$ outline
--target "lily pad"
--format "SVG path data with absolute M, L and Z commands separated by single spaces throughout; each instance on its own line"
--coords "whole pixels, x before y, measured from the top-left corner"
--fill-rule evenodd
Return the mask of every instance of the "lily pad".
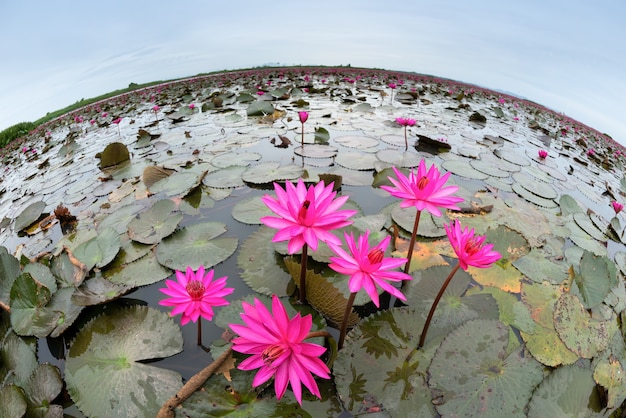
M 281 165 L 279 162 L 265 162 L 249 168 L 242 173 L 241 177 L 244 182 L 255 184 L 266 184 L 274 182 L 280 182 L 286 180 L 295 180 L 302 176 L 304 171 L 302 167 L 294 164 Z
M 130 291 L 130 288 L 124 285 L 114 284 L 101 276 L 97 276 L 84 281 L 74 292 L 71 297 L 71 300 L 73 304 L 81 306 L 90 306 L 104 303 L 118 298 L 129 291 Z
M 189 225 L 179 230 L 159 243 L 156 249 L 156 257 L 159 263 L 174 270 L 185 271 L 187 267 L 197 270 L 201 265 L 207 269 L 218 264 L 226 259 L 236 251 L 238 241 L 236 237 L 218 237 L 226 231 L 226 226 L 221 222 L 207 222 Z
M 105 147 L 105 149 L 99 154 L 100 160 L 100 167 L 105 168 L 115 166 L 124 162 L 130 160 L 130 155 L 127 147 L 123 143 L 117 142 L 113 142 Z
M 377 152 L 376 157 L 382 161 L 389 163 L 399 168 L 401 167 L 408 168 L 417 167 L 423 158 L 419 155 L 414 152 L 403 151 L 391 149 L 386 149 Z
M 63 415 L 63 406 L 51 403 L 60 393 L 63 388 L 63 382 L 58 368 L 48 363 L 42 363 L 36 368 L 30 378 L 26 389 L 28 394 L 28 413 L 32 416 L 51 417 Z
M 46 337 L 48 333 L 46 329 L 40 329 L 34 325 L 35 320 L 39 315 L 42 309 L 50 300 L 51 294 L 47 287 L 35 281 L 29 273 L 22 273 L 16 278 L 11 289 L 10 299 L 11 313 L 11 325 L 17 334 L 28 336 L 39 334 Z
M 509 353 L 509 328 L 494 320 L 477 319 L 466 323 L 451 333 L 441 344 L 435 355 L 429 368 L 429 387 L 441 394 L 441 401 L 436 410 L 443 416 L 451 415 L 470 417 L 525 417 L 525 408 L 535 388 L 543 379 L 542 365 L 531 357 L 525 356 L 521 347 Z
M 14 227 L 16 231 L 21 231 L 36 222 L 41 216 L 43 212 L 46 207 L 46 203 L 42 201 L 38 201 L 31 204 L 22 211 L 16 218 Z
M 278 296 L 286 296 L 288 286 L 291 282 L 291 275 L 281 268 L 282 261 L 282 257 L 275 252 L 273 245 L 268 245 L 271 241 L 276 231 L 271 228 L 262 225 L 258 230 L 250 235 L 243 243 L 237 259 L 237 265 L 242 270 L 241 275 L 243 279 L 251 288 L 260 293 L 270 296 L 274 294 Z
M 182 213 L 172 213 L 177 205 L 171 200 L 160 200 L 154 203 L 150 209 L 142 213 L 135 219 L 130 222 L 128 226 L 128 233 L 130 238 L 135 241 L 145 244 L 156 244 L 175 231 L 183 217 Z
M 462 160 L 447 160 L 442 163 L 442 168 L 452 173 L 466 178 L 478 180 L 483 180 L 489 177 L 489 175 L 474 168 Z
M 374 170 L 374 164 L 379 160 L 373 155 L 369 154 L 365 154 L 354 152 L 346 152 L 339 154 L 335 160 L 336 163 L 346 168 L 354 170 Z
M 263 202 L 260 196 L 256 196 L 237 202 L 233 208 L 232 213 L 233 218 L 242 223 L 253 225 L 261 225 L 260 217 L 273 215 L 273 213 Z
M 248 116 L 259 116 L 270 115 L 274 113 L 274 108 L 270 101 L 259 100 L 250 103 L 247 108 L 246 112 Z
M 199 173 L 191 171 L 181 171 L 172 174 L 169 176 L 156 182 L 150 188 L 150 193 L 155 194 L 162 193 L 166 196 L 177 196 L 184 197 L 201 184 L 206 172 Z
M 117 416 L 154 417 L 166 400 L 182 386 L 181 375 L 168 369 L 153 367 L 143 361 L 171 356 L 181 351 L 183 342 L 180 327 L 166 314 L 155 309 L 141 306 L 134 306 L 129 308 L 112 308 L 104 314 L 93 319 L 81 329 L 72 343 L 68 352 L 65 373 L 68 392 L 79 408 L 88 416 Z
M 10 293 L 13 283 L 20 273 L 20 262 L 12 255 L 8 251 L 5 246 L 0 246 L 0 277 L 3 277 L 0 281 L 0 303 L 9 306 Z
M 231 188 L 240 187 L 245 185 L 241 177 L 243 173 L 248 169 L 244 166 L 231 166 L 209 173 L 204 177 L 203 182 L 206 186 L 217 188 Z
M 216 156 L 212 159 L 210 161 L 211 164 L 217 167 L 224 168 L 231 166 L 248 166 L 252 163 L 261 159 L 261 155 L 257 153 L 252 152 L 236 153 L 232 152 L 228 152 Z
M 104 277 L 114 284 L 123 286 L 127 288 L 131 288 L 148 285 L 159 282 L 170 276 L 172 271 L 164 267 L 158 262 L 153 252 L 149 253 L 137 260 L 119 267 L 118 268 L 108 269 L 104 272 Z
M 367 149 L 375 147 L 379 144 L 378 140 L 374 138 L 363 136 L 358 136 L 342 136 L 334 139 L 336 143 L 350 148 L 355 148 L 367 151 Z
M 599 412 L 600 408 L 595 393 L 595 383 L 590 369 L 576 366 L 564 366 L 556 369 L 538 386 L 529 404 L 528 413 L 528 418 L 563 417 L 594 416 L 594 410 Z M 596 407 L 590 410 L 595 403 Z
M 568 348 L 583 358 L 591 358 L 608 346 L 609 341 L 608 328 L 606 323 L 592 318 L 585 309 L 579 299 L 574 295 L 565 292 L 556 303 L 554 313 L 554 325 L 560 337 Z
M 84 263 L 87 270 L 91 270 L 94 266 L 99 267 L 104 267 L 114 259 L 121 247 L 121 242 L 117 231 L 111 228 L 102 228 L 99 232 L 97 236 L 79 245 L 74 252 L 74 256 Z
M 294 153 L 299 156 L 316 159 L 327 158 L 332 158 L 336 156 L 338 152 L 337 148 L 328 145 L 312 144 L 306 144 L 305 147 L 301 146 L 294 148 Z
M 344 348 L 340 350 L 333 369 L 338 393 L 347 411 L 356 416 L 374 412 L 388 416 L 435 417 L 436 413 L 425 379 L 425 366 L 431 361 L 426 350 L 416 350 L 418 334 L 414 330 L 423 327 L 424 319 L 413 310 L 405 308 L 394 308 L 389 310 L 376 313 L 365 319 L 348 334 Z

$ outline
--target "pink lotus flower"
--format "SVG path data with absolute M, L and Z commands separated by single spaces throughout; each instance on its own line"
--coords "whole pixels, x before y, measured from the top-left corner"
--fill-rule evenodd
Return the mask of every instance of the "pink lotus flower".
M 543 160 L 543 159 L 547 158 L 548 154 L 548 152 L 544 150 L 538 150 L 538 157 Z
M 260 90 L 256 92 L 257 95 L 262 96 L 264 95 L 264 92 Z
M 309 113 L 305 111 L 300 111 L 302 112 L 298 112 L 300 122 L 303 123 L 305 123 L 308 119 Z
M 406 297 L 395 287 L 386 281 L 394 281 L 411 280 L 413 276 L 397 271 L 389 271 L 405 264 L 408 259 L 400 258 L 385 258 L 384 253 L 392 237 L 388 236 L 370 250 L 368 241 L 369 230 L 364 235 L 360 235 L 357 242 L 352 234 L 344 233 L 350 254 L 345 251 L 340 247 L 335 245 L 330 245 L 331 249 L 340 257 L 331 257 L 329 267 L 339 273 L 350 276 L 348 285 L 350 292 L 354 293 L 362 289 L 367 292 L 375 306 L 379 308 L 379 297 L 376 285 L 401 300 L 406 301 Z
M 412 206 L 416 207 L 418 211 L 426 210 L 434 216 L 439 217 L 441 216 L 440 208 L 459 210 L 460 208 L 455 204 L 463 201 L 463 198 L 452 196 L 448 196 L 458 190 L 458 186 L 443 187 L 451 174 L 446 172 L 442 177 L 437 167 L 433 164 L 427 172 L 426 169 L 425 161 L 421 160 L 416 174 L 412 169 L 408 178 L 397 169 L 393 167 L 397 180 L 391 177 L 388 177 L 395 187 L 389 186 L 381 186 L 381 188 L 387 191 L 393 196 L 402 199 L 401 207 L 404 208 Z
M 623 204 L 620 203 L 616 201 L 613 201 L 611 204 L 614 210 L 616 215 L 623 210 L 624 207 Z
M 112 120 L 112 123 L 119 125 L 122 119 L 123 118 L 119 117 L 117 118 Z
M 154 105 L 152 108 L 152 109 L 155 113 L 159 111 L 160 109 L 161 108 L 157 105 Z
M 416 122 L 416 120 L 408 118 L 405 118 L 399 117 L 395 119 L 398 124 L 405 127 L 410 126 L 415 126 Z
M 232 340 L 234 351 L 252 355 L 238 365 L 238 370 L 258 370 L 251 385 L 256 387 L 264 383 L 274 376 L 274 386 L 277 399 L 281 400 L 289 383 L 298 403 L 302 405 L 302 383 L 316 396 L 321 399 L 320 391 L 314 379 L 313 374 L 326 379 L 330 379 L 328 366 L 318 358 L 326 351 L 325 347 L 303 341 L 309 337 L 312 324 L 311 314 L 301 317 L 299 312 L 291 320 L 279 298 L 275 294 L 272 298 L 272 314 L 256 297 L 253 305 L 242 302 L 244 312 L 241 317 L 245 325 L 230 324 L 230 328 L 239 335 Z
M 388 86 L 390 89 L 394 89 L 398 86 L 394 83 L 389 83 Z
M 290 254 L 297 252 L 306 244 L 315 251 L 318 246 L 318 240 L 331 244 L 341 245 L 341 241 L 329 231 L 352 224 L 346 219 L 358 212 L 354 210 L 337 210 L 348 200 L 348 196 L 342 196 L 334 200 L 336 194 L 333 190 L 333 183 L 325 186 L 323 180 L 314 186 L 312 185 L 307 189 L 303 180 L 299 179 L 296 187 L 290 182 L 286 182 L 286 188 L 282 189 L 278 183 L 273 183 L 277 198 L 267 195 L 263 196 L 262 200 L 269 209 L 280 217 L 267 216 L 260 218 L 261 222 L 268 226 L 279 230 L 275 235 L 272 241 L 277 242 L 288 240 L 288 250 Z
M 194 103 L 190 103 L 192 104 L 189 104 L 189 109 L 193 110 L 195 108 L 195 104 Z
M 229 305 L 229 302 L 224 299 L 224 296 L 231 294 L 234 290 L 233 288 L 225 288 L 227 278 L 226 276 L 213 280 L 214 276 L 214 270 L 210 270 L 205 275 L 205 269 L 201 265 L 195 274 L 191 267 L 187 267 L 185 275 L 180 271 L 176 271 L 175 274 L 178 281 L 166 280 L 166 288 L 158 289 L 163 293 L 171 297 L 160 301 L 158 305 L 175 307 L 171 313 L 172 316 L 182 314 L 181 321 L 181 325 L 185 325 L 190 321 L 195 322 L 201 317 L 211 321 L 214 314 L 212 307 Z
M 465 270 L 470 266 L 481 268 L 487 268 L 500 259 L 501 255 L 496 251 L 492 251 L 493 244 L 483 245 L 486 236 L 474 235 L 474 229 L 468 230 L 469 228 L 461 229 L 460 221 L 456 220 L 449 225 L 443 225 L 451 244 L 458 258 L 460 267 Z

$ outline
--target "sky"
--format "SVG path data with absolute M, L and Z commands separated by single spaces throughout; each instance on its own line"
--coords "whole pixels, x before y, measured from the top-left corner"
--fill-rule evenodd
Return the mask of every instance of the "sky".
M 626 144 L 626 1 L 620 0 L 529 0 L 512 2 L 503 0 L 404 0 L 392 2 L 361 0 L 271 1 L 215 1 L 111 0 L 104 2 L 57 0 L 10 1 L 0 0 L 0 131 L 22 121 L 32 121 L 78 101 L 139 83 L 183 77 L 225 69 L 231 70 L 278 63 L 282 65 L 344 65 L 414 72 L 448 78 L 518 95 L 565 114 Z

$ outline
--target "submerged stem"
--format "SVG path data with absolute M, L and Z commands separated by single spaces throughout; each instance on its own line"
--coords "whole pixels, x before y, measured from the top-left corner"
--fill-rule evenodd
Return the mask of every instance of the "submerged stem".
M 408 251 L 407 257 L 407 261 L 405 265 L 404 272 L 406 274 L 408 274 L 412 257 L 413 252 L 415 244 L 416 236 L 418 228 L 421 213 L 422 212 L 418 210 L 416 214 L 415 220 Z
M 418 348 L 422 348 L 424 344 L 425 338 L 431 321 L 435 310 L 442 296 L 451 280 L 456 272 L 460 267 L 460 263 L 457 263 L 448 276 L 443 284 L 432 305 L 422 331 L 419 343 Z
M 308 246 L 305 242 L 302 249 L 300 278 L 299 293 L 300 304 L 306 304 L 306 276 L 307 260 L 308 256 L 307 254 L 308 250 Z
M 338 349 L 341 349 L 343 345 L 347 331 L 347 325 L 350 314 L 352 310 L 352 306 L 356 296 L 356 292 L 352 292 L 349 297 L 343 317 L 340 329 L 340 334 L 338 344 Z

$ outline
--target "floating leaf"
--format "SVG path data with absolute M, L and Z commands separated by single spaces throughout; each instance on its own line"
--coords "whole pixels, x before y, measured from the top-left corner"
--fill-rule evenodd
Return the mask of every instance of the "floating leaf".
M 74 292 L 71 297 L 71 300 L 73 304 L 81 306 L 88 306 L 100 304 L 116 299 L 128 292 L 130 288 L 126 286 L 112 283 L 101 276 L 97 276 L 84 281 Z
M 43 212 L 46 207 L 46 203 L 42 201 L 38 201 L 33 203 L 28 206 L 16 217 L 14 227 L 15 231 L 21 231 L 26 228 L 30 226 L 38 220 L 41 216 Z
M 30 378 L 27 387 L 29 404 L 28 409 L 29 415 L 34 416 L 49 417 L 62 416 L 63 412 L 63 406 L 51 403 L 60 393 L 63 388 L 63 382 L 58 368 L 48 363 L 38 365 Z
M 151 252 L 139 259 L 115 269 L 108 269 L 104 272 L 104 276 L 113 284 L 122 285 L 128 288 L 132 288 L 151 284 L 159 282 L 170 276 L 172 271 L 164 267 L 158 262 L 153 252 Z
M 354 170 L 373 170 L 378 159 L 373 155 L 369 154 L 365 154 L 354 152 L 345 152 L 339 154 L 335 160 L 336 163 L 346 168 Z
M 0 386 L 0 416 L 7 417 L 22 417 L 26 413 L 27 407 L 27 403 L 25 399 L 23 390 L 19 387 L 13 384 Z
M 160 200 L 154 203 L 150 209 L 142 213 L 135 219 L 130 222 L 128 226 L 128 233 L 130 238 L 135 241 L 145 244 L 156 244 L 175 231 L 183 217 L 180 213 L 172 213 L 177 205 L 171 200 Z
M 201 184 L 207 172 L 180 171 L 172 174 L 169 176 L 153 184 L 150 188 L 150 193 L 155 194 L 162 193 L 166 196 L 171 196 L 169 197 L 178 196 L 183 197 L 189 194 L 190 192 Z
M 248 116 L 257 116 L 272 115 L 275 110 L 271 102 L 262 100 L 258 100 L 250 103 L 247 107 L 246 112 Z
M 174 270 L 185 271 L 188 266 L 195 270 L 202 266 L 208 269 L 225 260 L 234 253 L 237 247 L 237 237 L 218 237 L 226 231 L 226 226 L 218 222 L 205 222 L 186 226 L 159 243 L 156 249 L 156 257 L 159 263 Z
M 144 209 L 143 206 L 136 204 L 130 204 L 117 209 L 102 219 L 98 225 L 98 230 L 102 229 L 111 228 L 115 229 L 120 234 L 126 233 L 128 224 L 135 218 L 137 213 Z M 95 235 L 96 231 L 91 230 L 86 230 Z M 88 239 L 92 238 L 90 235 Z M 75 248 L 74 246 L 69 248 Z
M 568 215 L 576 213 L 582 213 L 583 211 L 579 204 L 571 195 L 563 194 L 559 200 L 559 204 L 561 208 L 562 215 Z
M 0 304 L 4 304 L 8 307 L 9 305 L 10 293 L 13 283 L 20 273 L 20 262 L 12 255 L 8 251 L 5 246 L 0 246 L 0 277 L 2 278 L 0 281 Z
M 279 264 L 283 264 L 282 259 L 275 251 L 273 245 L 269 245 L 276 231 L 273 229 L 262 225 L 258 230 L 250 235 L 243 243 L 237 259 L 237 266 L 242 270 L 241 276 L 248 285 L 254 290 L 260 293 L 270 296 L 274 294 L 278 296 L 287 296 L 287 286 L 291 283 L 291 275 L 281 268 Z
M 471 179 L 482 180 L 486 179 L 488 175 L 482 172 L 475 169 L 464 161 L 462 160 L 447 160 L 442 163 L 443 169 L 457 175 Z
M 181 376 L 176 372 L 142 363 L 143 361 L 171 356 L 181 351 L 183 342 L 180 329 L 167 314 L 152 308 L 137 306 L 127 308 L 111 308 L 104 314 L 93 319 L 82 328 L 71 345 L 67 356 L 65 375 L 68 391 L 79 408 L 88 416 L 154 417 L 166 400 L 174 394 L 181 386 Z
M 0 358 L 2 358 L 2 363 L 0 363 L 0 377 L 4 384 L 15 384 L 22 388 L 26 386 L 30 377 L 38 364 L 36 355 L 37 347 L 37 339 L 30 337 L 24 338 L 20 337 L 13 331 L 8 331 L 3 334 L 3 338 L 0 345 Z M 2 320 L 8 327 L 9 322 L 3 314 Z M 0 411 L 3 404 L 0 401 Z
M 579 267 L 580 274 L 573 273 L 574 279 L 582 297 L 582 301 L 585 309 L 591 309 L 595 307 L 603 301 L 613 287 L 617 286 L 617 277 L 615 264 L 605 257 L 596 256 L 589 251 L 585 251 L 581 259 Z
M 232 213 L 233 218 L 240 222 L 245 224 L 258 225 L 262 224 L 259 218 L 266 216 L 275 215 L 265 204 L 260 197 L 257 196 L 242 200 L 236 203 L 233 208 Z
M 306 294 L 307 302 L 324 315 L 324 317 L 335 324 L 341 324 L 342 320 L 347 304 L 347 299 L 330 283 L 320 275 L 311 270 L 307 269 L 306 276 Z M 299 285 L 301 264 L 292 257 L 288 257 L 284 260 L 286 266 L 296 285 Z M 352 326 L 358 322 L 359 318 L 357 314 L 353 312 L 349 315 L 348 326 Z
M 448 244 L 447 242 L 440 240 L 441 241 L 429 242 L 416 242 L 414 245 L 409 273 L 429 268 L 435 266 L 447 266 L 448 264 L 441 255 L 440 248 Z M 395 257 L 407 258 L 408 254 L 409 240 L 401 238 L 397 238 L 394 243 L 396 250 L 391 254 Z
M 168 177 L 173 174 L 176 170 L 166 168 L 161 166 L 154 165 L 150 165 L 145 167 L 142 175 L 142 180 L 146 188 L 150 189 L 155 183 Z
M 97 236 L 79 245 L 74 252 L 74 256 L 85 264 L 87 270 L 91 270 L 94 266 L 99 267 L 103 267 L 110 263 L 115 257 L 121 247 L 121 242 L 117 231 L 111 228 L 104 228 L 99 231 Z
M 560 337 L 568 348 L 583 358 L 591 358 L 608 346 L 609 338 L 606 322 L 601 321 L 591 318 L 576 295 L 565 293 L 556 302 L 554 313 L 554 326 Z
M 332 158 L 336 156 L 338 151 L 337 148 L 328 145 L 312 144 L 307 144 L 303 147 L 301 146 L 294 148 L 294 153 L 299 156 L 317 159 L 326 158 Z
M 431 361 L 426 350 L 416 350 L 418 334 L 414 331 L 423 327 L 424 319 L 413 310 L 405 308 L 394 308 L 376 313 L 365 319 L 348 334 L 344 348 L 340 350 L 333 369 L 337 390 L 345 408 L 355 416 L 373 412 L 377 412 L 390 416 L 432 417 L 436 415 L 428 388 L 425 382 L 425 366 Z
M 438 412 L 443 416 L 451 415 L 471 417 L 475 416 L 499 418 L 504 417 L 525 417 L 524 409 L 536 386 L 543 378 L 542 365 L 531 357 L 523 355 L 523 351 L 520 347 L 512 352 L 507 351 L 509 343 L 509 328 L 494 320 L 477 319 L 467 322 L 446 337 L 437 351 L 429 368 L 429 387 L 441 393 L 442 403 L 436 406 Z
M 248 169 L 244 166 L 230 166 L 208 174 L 204 177 L 203 182 L 206 186 L 217 188 L 233 188 L 243 186 L 245 185 L 241 177 L 243 173 Z
M 40 313 L 42 308 L 50 301 L 51 295 L 48 288 L 37 282 L 27 273 L 22 273 L 17 277 L 12 286 L 10 295 L 11 317 L 11 325 L 18 335 L 22 335 L 29 336 L 38 334 L 44 337 L 48 335 L 48 330 L 44 329 L 39 329 L 33 323 Z
M 537 282 L 541 282 L 545 280 L 555 284 L 561 284 L 567 277 L 567 268 L 562 264 L 557 264 L 551 261 L 551 257 L 546 254 L 544 250 L 537 248 L 532 248 L 529 253 L 512 262 L 512 265 L 520 271 L 524 275 L 530 279 Z
M 575 363 L 579 358 L 579 356 L 567 348 L 567 347 L 560 338 L 553 326 L 547 327 L 540 325 L 536 325 L 533 329 L 531 333 L 521 331 L 520 334 L 528 350 L 536 360 L 549 367 L 556 367 L 562 365 L 567 365 Z
M 417 167 L 423 158 L 419 155 L 414 152 L 403 151 L 390 149 L 384 149 L 376 153 L 376 157 L 382 161 L 389 163 L 399 168 L 401 167 L 408 168 Z
M 589 369 L 576 366 L 564 366 L 556 369 L 538 386 L 528 406 L 528 418 L 595 416 L 594 411 L 590 409 L 598 400 L 594 401 L 595 383 L 592 378 L 592 373 Z M 599 412 L 599 405 L 596 406 L 595 410 Z
M 261 159 L 261 155 L 257 153 L 252 152 L 236 153 L 232 152 L 228 152 L 216 156 L 209 162 L 216 167 L 225 168 L 231 166 L 249 166 L 253 162 L 257 161 Z
M 37 315 L 33 319 L 33 335 L 37 336 L 41 338 L 48 335 L 53 338 L 59 337 L 66 330 L 71 326 L 81 313 L 83 306 L 78 306 L 73 303 L 71 298 L 74 292 L 74 288 L 67 287 L 60 289 L 52 295 L 50 302 L 44 307 L 38 311 Z
M 612 409 L 622 404 L 626 397 L 626 372 L 620 360 L 611 355 L 609 358 L 600 360 L 594 369 L 593 376 L 595 382 L 603 386 L 608 391 L 607 408 Z
M 265 184 L 275 182 L 280 182 L 286 180 L 295 180 L 302 176 L 303 172 L 303 168 L 294 164 L 282 165 L 278 162 L 264 162 L 250 168 L 243 172 L 241 176 L 243 181 L 254 184 Z
M 130 160 L 130 155 L 127 147 L 122 143 L 118 142 L 114 142 L 106 146 L 104 150 L 99 154 L 100 162 L 100 167 L 105 168 L 115 166 L 124 162 Z

